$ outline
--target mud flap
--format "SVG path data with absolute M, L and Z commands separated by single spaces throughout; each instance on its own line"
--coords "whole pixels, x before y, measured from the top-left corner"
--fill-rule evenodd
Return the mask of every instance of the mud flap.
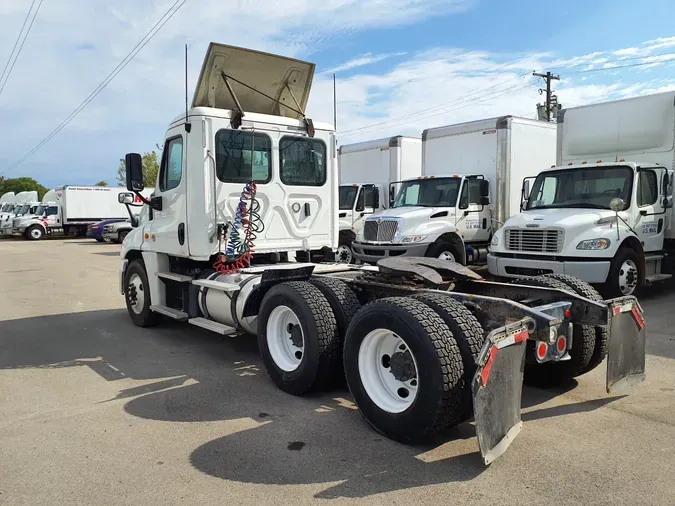
M 478 367 L 472 382 L 472 390 L 476 433 L 483 462 L 488 465 L 503 454 L 522 428 L 521 413 L 521 402 L 526 343 L 528 336 L 528 318 L 495 330 L 489 334 L 478 358 Z
M 645 360 L 646 332 L 642 309 L 635 297 L 629 296 L 607 301 L 612 315 L 607 357 L 607 366 L 606 389 L 607 393 L 615 393 L 644 381 L 645 377 Z

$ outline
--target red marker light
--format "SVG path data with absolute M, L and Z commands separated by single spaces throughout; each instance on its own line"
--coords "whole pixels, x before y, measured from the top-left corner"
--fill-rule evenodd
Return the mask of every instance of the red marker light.
M 558 352 L 562 353 L 565 351 L 566 347 L 566 339 L 563 335 L 558 338 L 557 345 Z
M 571 317 L 571 313 L 570 309 L 566 309 L 564 314 L 565 318 L 569 318 Z
M 548 348 L 546 343 L 540 342 L 537 348 L 537 355 L 539 359 L 544 359 L 546 356 L 547 352 L 547 348 Z

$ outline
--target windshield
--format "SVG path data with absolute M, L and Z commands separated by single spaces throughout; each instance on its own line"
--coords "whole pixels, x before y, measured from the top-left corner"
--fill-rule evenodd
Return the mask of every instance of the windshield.
M 339 210 L 349 210 L 353 209 L 354 202 L 357 194 L 358 186 L 339 186 Z
M 632 188 L 633 172 L 631 168 L 624 166 L 617 167 L 593 167 L 544 172 L 538 175 L 533 185 L 528 201 L 527 209 L 570 208 L 610 209 L 610 201 L 615 198 L 622 198 L 629 206 Z
M 39 216 L 41 216 L 45 214 L 47 207 L 48 206 L 40 205 L 39 205 L 35 211 L 35 214 Z
M 3 212 L 11 212 L 14 210 L 15 206 L 14 204 L 5 204 L 2 209 Z
M 432 179 L 424 179 L 404 182 L 397 196 L 393 207 L 415 206 L 430 207 L 455 207 L 458 196 L 461 178 L 436 178 Z
M 14 212 L 19 215 L 23 215 L 23 214 L 27 213 L 30 207 L 29 205 L 24 205 L 20 207 L 17 207 Z

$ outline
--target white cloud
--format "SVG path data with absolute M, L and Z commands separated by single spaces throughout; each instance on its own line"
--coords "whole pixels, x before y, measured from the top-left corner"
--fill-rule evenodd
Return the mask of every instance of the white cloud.
M 321 73 L 337 73 L 380 62 L 393 57 L 400 56 L 405 56 L 405 52 L 379 54 L 375 55 L 369 52 L 362 55 L 337 66 L 324 71 Z

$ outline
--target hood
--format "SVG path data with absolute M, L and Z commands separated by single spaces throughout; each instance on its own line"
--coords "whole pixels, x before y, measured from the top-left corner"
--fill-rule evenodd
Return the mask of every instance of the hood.
M 505 224 L 505 228 L 515 227 L 520 228 L 545 228 L 550 227 L 573 228 L 581 226 L 585 227 L 589 224 L 593 224 L 602 218 L 615 216 L 612 210 L 572 208 L 550 208 L 552 209 L 533 210 L 529 210 L 516 215 L 510 218 Z
M 251 89 L 251 87 L 297 110 L 305 111 L 313 78 L 315 68 L 314 64 L 277 55 L 226 45 L 211 43 L 206 54 L 195 90 L 192 107 L 208 107 L 234 110 L 238 108 L 222 77 L 221 72 L 233 78 L 228 81 L 244 112 L 258 113 L 302 119 L 302 115 L 295 112 Z
M 411 206 L 407 207 L 391 208 L 378 213 L 372 217 L 368 218 L 368 221 L 375 220 L 382 218 L 397 218 L 405 220 L 418 220 L 427 219 L 432 215 L 444 211 L 448 211 L 449 216 L 454 216 L 454 209 L 450 209 L 445 207 L 433 207 Z

